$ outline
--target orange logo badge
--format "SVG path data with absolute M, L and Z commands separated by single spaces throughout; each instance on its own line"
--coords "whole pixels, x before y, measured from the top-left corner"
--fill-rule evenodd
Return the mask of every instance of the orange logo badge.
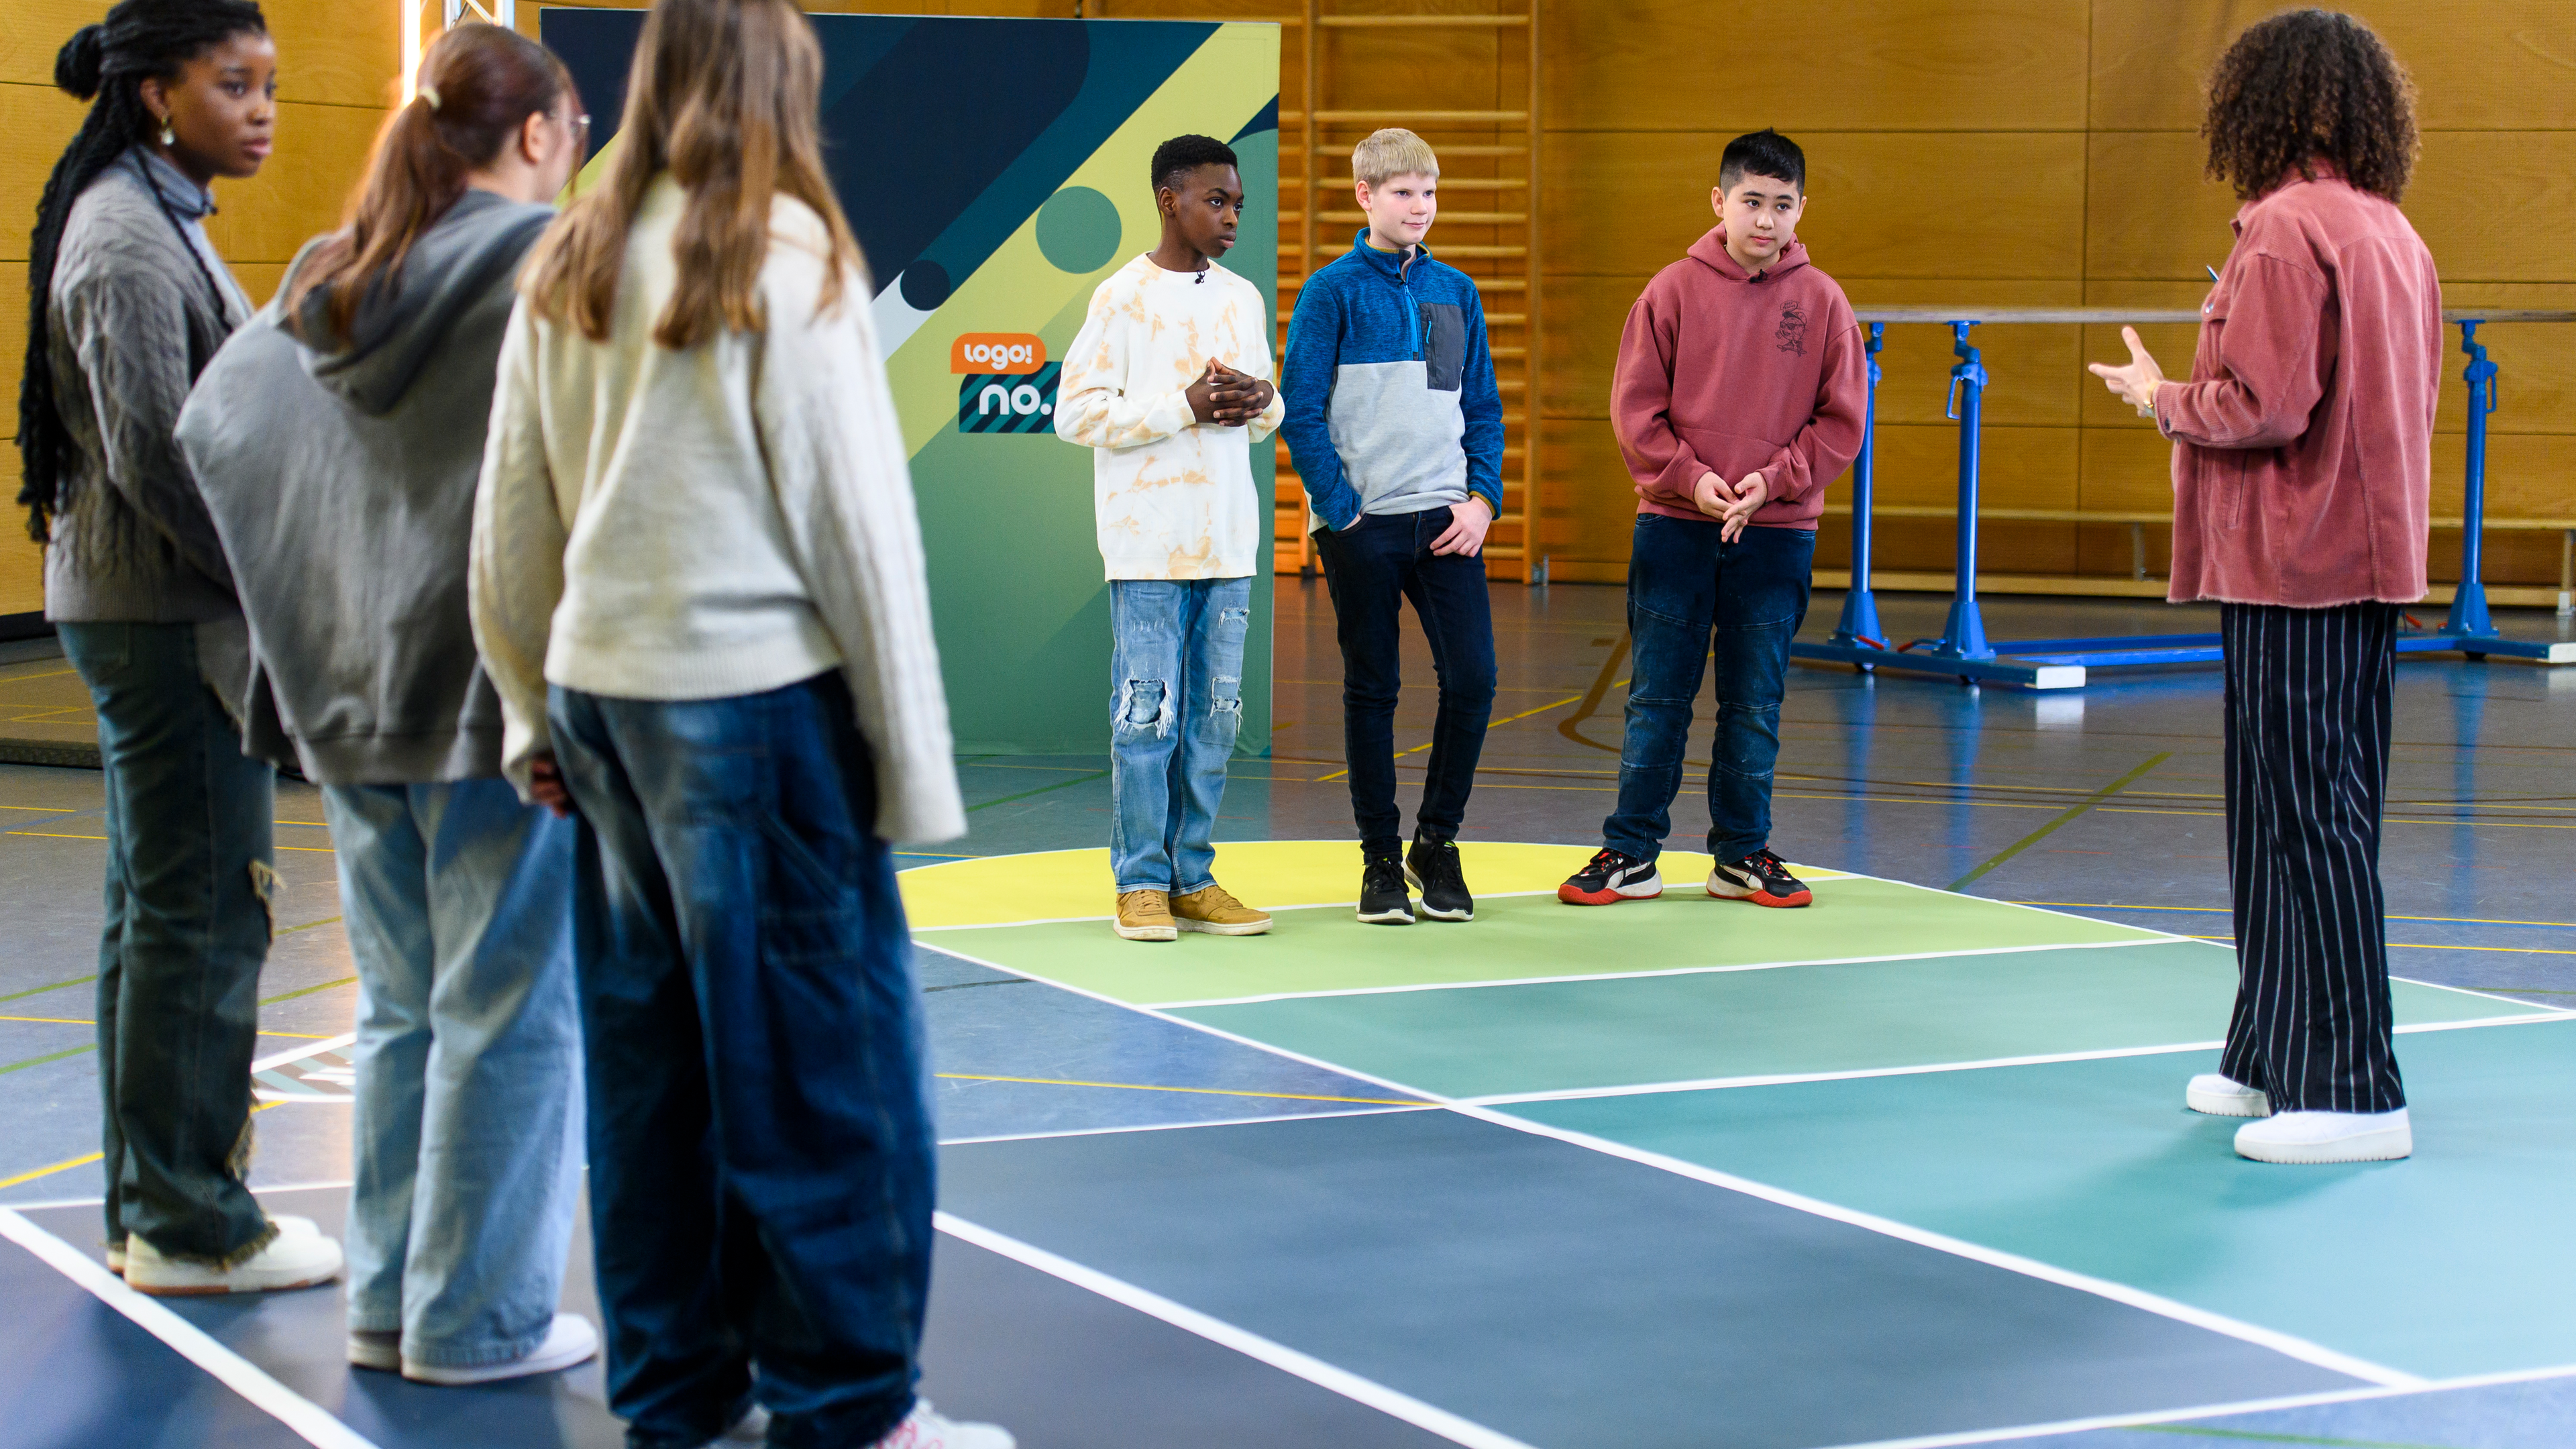
M 951 368 L 953 374 L 1014 375 L 1034 374 L 1047 363 L 1047 354 L 1044 342 L 1034 334 L 970 333 L 959 336 L 952 345 Z

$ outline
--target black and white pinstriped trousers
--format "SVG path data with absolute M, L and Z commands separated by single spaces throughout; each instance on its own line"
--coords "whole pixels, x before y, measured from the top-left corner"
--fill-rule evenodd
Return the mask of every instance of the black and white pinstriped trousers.
M 2272 1109 L 2377 1113 L 2406 1105 L 2391 1038 L 2393 1023 L 2378 861 L 2389 763 L 2397 606 L 2364 602 L 2319 610 L 2233 603 L 2222 606 L 2229 864 L 2241 980 L 2220 1068 L 2230 1079 L 2268 1092 Z

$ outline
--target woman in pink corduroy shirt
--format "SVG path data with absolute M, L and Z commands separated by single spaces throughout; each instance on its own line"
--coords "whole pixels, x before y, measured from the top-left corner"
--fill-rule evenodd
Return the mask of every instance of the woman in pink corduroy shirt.
M 2129 364 L 2089 369 L 2175 442 L 2172 601 L 2219 601 L 2224 648 L 2229 862 L 2241 981 L 2219 1071 L 2191 1079 L 2185 1100 L 2200 1113 L 2255 1118 L 2235 1134 L 2238 1153 L 2265 1162 L 2346 1162 L 2408 1157 L 2413 1144 L 2395 1057 L 2378 859 L 2400 607 L 2425 595 L 2431 436 L 2442 352 L 2439 283 L 2430 254 L 2397 205 L 2418 147 L 2410 80 L 2379 38 L 2354 17 L 2311 8 L 2275 16 L 2244 31 L 2212 73 L 2205 124 L 2210 172 L 2236 186 L 2235 247 L 2206 300 L 2189 382 L 2168 381 L 2128 328 Z

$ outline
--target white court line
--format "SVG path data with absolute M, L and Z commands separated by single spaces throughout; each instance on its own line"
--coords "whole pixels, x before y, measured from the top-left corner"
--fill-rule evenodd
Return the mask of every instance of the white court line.
M 2199 1042 L 1876 1068 L 1863 1068 L 1828 1072 L 1768 1074 L 1639 1084 L 1598 1088 L 1573 1088 L 1534 1092 L 1499 1094 L 1458 1099 L 1458 1105 L 1484 1107 L 1806 1083 L 1863 1079 L 2122 1058 L 2224 1048 L 2224 1041 Z
M 11 1209 L 0 1207 L 0 1234 L 20 1245 L 318 1449 L 378 1449 L 375 1444 L 149 1296 L 132 1289 L 105 1268 Z
M 1753 963 L 1490 979 L 1473 981 L 1418 983 L 1287 992 L 1152 1003 L 1151 1010 L 1174 1010 L 1256 1004 L 1292 1000 L 1620 980 L 1774 970 L 1808 966 L 1897 962 L 1959 956 L 1982 956 L 2064 950 L 2104 949 L 2171 944 L 2158 938 L 2100 942 L 2062 943 L 1824 958 L 1796 958 Z
M 255 1060 L 250 1069 L 254 1073 L 272 1069 L 281 1065 L 325 1052 L 346 1049 L 355 1042 L 357 1034 L 353 1032 L 323 1041 L 310 1043 Z
M 2526 1002 L 2508 995 L 2401 976 L 2392 975 L 2391 980 L 2428 988 L 2458 993 L 2501 1004 L 2530 1007 L 2536 1010 L 2576 1016 L 2576 1011 Z
M 2223 1049 L 2224 1040 L 2207 1041 L 1823 1072 L 1767 1074 L 1599 1087 L 1582 1087 L 1455 1099 L 1458 1105 L 1494 1106 L 1863 1079 L 2100 1060 Z M 2529 1014 L 2409 1025 L 2393 1028 L 2396 1035 L 2513 1025 L 2576 1018 L 2576 1012 L 2541 1009 Z
M 2576 1366 L 2558 1366 L 2430 1381 L 2423 1384 L 2331 1391 L 2170 1410 L 2099 1416 L 1989 1430 L 1968 1431 L 1830 1446 L 1834 1449 L 1946 1449 L 2102 1429 L 2181 1423 L 2217 1417 L 2375 1400 L 2576 1376 Z
M 1119 1279 L 950 1214 L 938 1212 L 934 1223 L 940 1231 L 1107 1298 L 1471 1449 L 1532 1449 L 1529 1445 L 1433 1405 Z
M 2284 1333 L 2200 1308 L 2138 1288 L 1977 1244 L 1607 1139 L 1465 1104 L 1453 1104 L 1452 1110 L 1497 1125 L 1591 1149 L 1821 1217 L 2090 1294 L 2222 1334 L 2371 1383 L 2395 1387 L 2422 1387 L 2428 1380 Z
M 2285 1333 L 2246 1323 L 2127 1285 L 2086 1275 L 1709 1169 L 1678 1159 L 1470 1104 L 1402 1082 L 1274 1045 L 1187 1018 L 1135 1005 L 1077 986 L 1023 971 L 1034 980 L 1290 1060 L 1422 1098 L 1477 1120 L 1581 1147 L 2002 1269 L 2087 1293 L 2245 1341 L 2373 1383 L 2420 1386 L 2422 1378 L 2341 1353 Z
M 1372 1107 L 1343 1112 L 1314 1112 L 1192 1121 L 1184 1121 L 942 1139 L 939 1147 L 1162 1131 L 1337 1119 L 1342 1117 L 1442 1110 L 1441 1104 L 1427 1101 L 1418 1105 Z

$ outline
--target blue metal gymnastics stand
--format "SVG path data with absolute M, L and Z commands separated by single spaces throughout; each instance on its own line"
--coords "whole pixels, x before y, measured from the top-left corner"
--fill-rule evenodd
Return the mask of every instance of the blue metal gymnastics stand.
M 1969 331 L 1980 322 L 2067 323 L 2198 322 L 2198 312 L 2103 309 L 1992 309 L 1963 314 L 1926 308 L 1863 309 L 1858 318 L 1868 325 L 1868 400 L 1862 449 L 1854 465 L 1852 579 L 1837 628 L 1827 642 L 1793 644 L 1793 657 L 1852 664 L 1866 672 L 1881 667 L 2047 690 L 2083 687 L 2089 667 L 2215 662 L 2221 658 L 2220 635 L 2196 633 L 1989 642 L 1975 592 L 1982 394 L 1990 379 Z M 1885 639 L 1870 583 L 1875 406 L 1885 325 L 1934 321 L 1952 328 L 1957 364 L 1952 368 L 1947 416 L 1960 424 L 1955 592 L 1942 636 L 1893 646 Z M 2463 525 L 2462 581 L 2441 627 L 2400 631 L 2398 652 L 2459 652 L 2476 661 L 2492 655 L 2576 664 L 2576 642 L 2513 641 L 2495 633 L 2481 578 L 2488 414 L 2496 410 L 2495 366 L 2474 334 L 2480 324 L 2497 321 L 2576 321 L 2576 312 L 2476 311 L 2446 313 L 2462 330 L 2470 392 Z

